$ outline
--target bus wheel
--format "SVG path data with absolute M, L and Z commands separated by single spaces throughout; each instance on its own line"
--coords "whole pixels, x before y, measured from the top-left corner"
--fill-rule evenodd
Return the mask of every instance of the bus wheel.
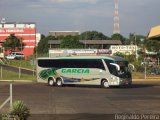
M 63 85 L 62 80 L 61 78 L 58 78 L 56 82 L 56 84 L 59 88 L 60 87 Z
M 131 81 L 130 83 L 126 84 L 128 85 L 126 86 L 130 88 L 132 85 Z
M 55 83 L 54 84 L 54 79 L 53 78 L 49 78 L 48 83 L 49 86 L 53 86 Z
M 109 88 L 109 84 L 107 80 L 103 80 L 101 83 L 102 87 L 107 88 Z

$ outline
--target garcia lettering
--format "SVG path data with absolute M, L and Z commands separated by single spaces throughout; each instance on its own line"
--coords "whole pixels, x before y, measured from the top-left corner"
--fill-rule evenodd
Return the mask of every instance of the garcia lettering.
M 62 69 L 61 72 L 67 74 L 89 74 L 90 72 L 90 70 L 88 69 Z

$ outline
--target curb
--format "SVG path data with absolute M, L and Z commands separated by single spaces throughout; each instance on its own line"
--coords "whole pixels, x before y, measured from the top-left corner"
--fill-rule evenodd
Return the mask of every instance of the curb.
M 160 79 L 132 79 L 133 83 L 135 80 L 136 82 L 139 81 L 148 82 L 157 81 L 158 82 L 159 81 L 160 83 Z

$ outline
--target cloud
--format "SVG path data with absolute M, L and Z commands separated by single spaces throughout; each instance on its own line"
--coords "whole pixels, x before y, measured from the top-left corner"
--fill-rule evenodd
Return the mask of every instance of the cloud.
M 28 5 L 28 7 L 33 8 L 38 8 L 45 7 L 43 5 L 35 4 L 33 5 Z
M 64 9 L 68 8 L 66 9 L 71 8 L 78 8 L 83 5 L 83 7 L 87 6 L 88 4 L 95 5 L 99 2 L 103 0 L 46 0 L 48 1 L 44 0 L 35 0 L 28 2 L 28 3 L 27 7 L 34 8 L 57 8 Z
M 37 30 L 42 33 L 48 33 L 49 30 L 78 30 L 82 31 L 91 30 L 96 30 L 108 34 L 112 34 L 113 25 L 114 5 L 114 0 L 0 0 L 0 17 L 5 17 L 9 21 L 32 21 L 37 23 Z M 135 32 L 137 33 L 146 35 L 150 27 L 160 24 L 160 14 L 158 13 L 160 10 L 159 3 L 160 5 L 160 0 L 119 0 L 119 4 L 120 26 L 121 32 L 123 35 L 127 35 L 131 32 Z
M 98 0 L 50 0 L 51 2 L 56 3 L 72 3 L 70 2 L 75 3 L 89 3 L 94 4 L 98 2 Z

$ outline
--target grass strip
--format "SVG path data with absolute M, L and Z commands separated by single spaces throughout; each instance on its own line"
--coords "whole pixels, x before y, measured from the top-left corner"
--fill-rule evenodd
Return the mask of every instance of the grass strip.
M 36 81 L 36 76 L 24 74 L 20 74 L 22 75 L 19 77 L 19 73 L 7 70 L 3 70 L 2 73 L 0 71 L 0 80 L 27 80 Z

